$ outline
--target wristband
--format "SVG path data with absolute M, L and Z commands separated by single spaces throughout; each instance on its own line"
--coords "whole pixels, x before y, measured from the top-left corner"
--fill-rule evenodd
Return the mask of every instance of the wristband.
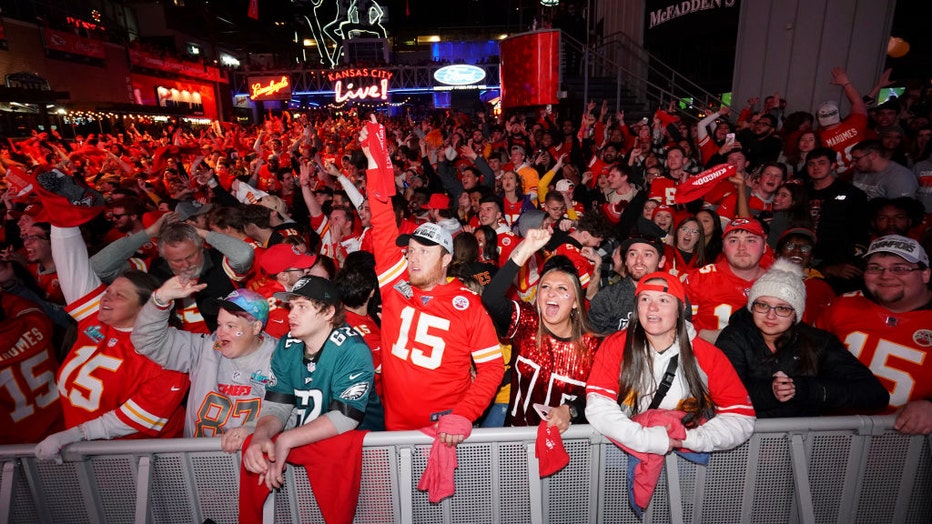
M 169 308 L 172 305 L 169 303 L 165 303 L 157 296 L 157 291 L 152 291 L 151 297 L 153 304 L 160 309 L 164 310 Z

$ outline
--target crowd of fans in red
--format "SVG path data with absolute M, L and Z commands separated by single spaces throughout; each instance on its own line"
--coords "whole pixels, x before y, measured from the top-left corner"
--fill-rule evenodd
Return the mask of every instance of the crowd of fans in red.
M 5 144 L 0 154 L 6 185 L 0 287 L 0 402 L 4 407 L 0 443 L 38 442 L 80 428 L 39 453 L 52 458 L 64 444 L 86 438 L 216 436 L 254 425 L 260 409 L 239 400 L 212 414 L 195 394 L 199 362 L 142 358 L 142 322 L 203 337 L 186 343 L 235 361 L 241 355 L 287 348 L 301 326 L 288 302 L 303 296 L 340 312 L 326 319 L 337 330 L 345 320 L 371 349 L 374 391 L 384 399 L 386 429 L 416 429 L 445 415 L 423 398 L 424 418 L 406 419 L 394 391 L 428 389 L 431 382 L 399 384 L 391 359 L 399 358 L 427 369 L 443 369 L 455 336 L 449 324 L 467 318 L 498 333 L 496 350 L 470 338 L 473 375 L 462 374 L 452 412 L 484 426 L 589 423 L 621 442 L 631 437 L 613 410 L 622 404 L 626 417 L 645 411 L 652 395 L 687 413 L 687 430 L 703 417 L 723 422 L 708 434 L 653 440 L 650 431 L 632 440 L 632 449 L 658 453 L 686 444 L 702 452 L 736 445 L 748 437 L 725 420 L 826 414 L 898 412 L 897 429 L 910 433 L 932 433 L 932 292 L 928 259 L 932 186 L 930 105 L 913 94 L 876 105 L 860 94 L 842 69 L 834 69 L 830 80 L 842 89 L 852 109 L 844 119 L 834 101 L 808 111 L 774 95 L 734 112 L 724 107 L 694 122 L 670 105 L 636 122 L 589 101 L 579 122 L 562 117 L 558 108 L 502 115 L 437 110 L 380 118 L 384 152 L 370 151 L 365 116 L 352 111 L 270 115 L 257 127 L 220 123 L 197 131 L 170 124 L 63 141 L 55 132 Z M 693 347 L 678 350 L 683 379 L 660 395 L 664 372 L 680 377 L 663 356 L 652 322 Z M 450 317 L 428 316 L 431 285 L 457 278 Z M 404 234 L 410 283 L 391 272 L 385 235 Z M 392 306 L 393 319 L 379 313 L 392 290 L 420 298 L 422 308 Z M 412 248 L 440 245 L 439 277 L 414 263 L 432 255 Z M 204 396 L 238 396 L 225 380 L 237 374 L 210 382 Z M 252 371 L 252 384 L 274 389 L 265 362 Z M 646 330 L 650 353 L 634 358 L 639 330 Z M 331 420 L 338 431 L 356 414 L 345 408 Z M 319 279 L 332 280 L 343 302 L 334 302 Z M 420 350 L 397 342 L 406 337 L 424 345 Z M 739 408 L 743 384 L 752 404 Z M 719 437 L 729 446 L 704 444 Z M 311 374 L 318 361 L 304 360 Z

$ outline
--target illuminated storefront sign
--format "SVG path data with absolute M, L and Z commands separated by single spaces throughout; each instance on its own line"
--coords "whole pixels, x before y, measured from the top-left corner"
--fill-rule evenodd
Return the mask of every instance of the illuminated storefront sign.
M 333 83 L 335 103 L 341 103 L 351 100 L 377 100 L 388 101 L 389 83 L 393 73 L 380 69 L 355 68 L 336 71 L 327 73 L 328 80 Z
M 250 99 L 254 101 L 275 100 L 287 100 L 291 98 L 291 88 L 290 79 L 286 76 L 258 76 L 249 78 Z
M 486 76 L 485 70 L 477 66 L 461 64 L 456 64 L 443 67 L 435 71 L 433 76 L 436 81 L 446 85 L 455 86 L 463 86 L 477 83 L 483 80 Z

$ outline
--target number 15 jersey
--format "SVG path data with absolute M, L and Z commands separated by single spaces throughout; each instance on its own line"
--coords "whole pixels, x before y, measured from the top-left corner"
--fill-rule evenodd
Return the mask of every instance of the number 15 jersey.
M 407 263 L 395 242 L 398 232 L 390 205 L 372 197 L 370 203 L 376 264 L 383 304 L 382 327 L 382 388 L 384 393 L 385 425 L 387 430 L 407 430 L 418 429 L 434 424 L 443 414 L 454 413 L 475 421 L 487 408 L 499 386 L 504 372 L 504 360 L 493 324 L 478 295 L 467 288 L 457 279 L 451 279 L 424 292 L 408 283 Z M 476 375 L 473 380 L 470 363 L 475 363 Z
M 816 322 L 817 326 L 836 335 L 848 348 L 884 385 L 890 394 L 889 412 L 899 408 L 911 401 L 932 398 L 932 306 L 928 305 L 921 309 L 903 313 L 894 313 L 868 299 L 859 291 L 846 294 L 836 300 Z

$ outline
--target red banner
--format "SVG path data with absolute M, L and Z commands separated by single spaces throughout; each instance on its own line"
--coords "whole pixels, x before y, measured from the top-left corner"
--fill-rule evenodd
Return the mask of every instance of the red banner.
M 247 16 L 255 20 L 259 20 L 258 5 L 258 0 L 250 0 L 248 10 Z
M 220 70 L 217 68 L 203 65 L 198 63 L 182 61 L 177 59 L 165 57 L 165 58 L 136 49 L 129 49 L 130 65 L 144 68 L 162 71 L 194 78 L 216 82 L 226 82 L 226 78 L 220 74 Z
M 534 106 L 558 103 L 557 92 L 558 92 L 560 59 L 559 50 L 559 31 L 542 31 L 531 33 L 527 33 L 504 39 L 500 43 L 501 64 L 500 68 L 502 108 L 506 109 L 516 107 Z
M 90 57 L 102 60 L 106 58 L 106 54 L 104 45 L 101 41 L 83 37 L 70 33 L 45 28 L 42 33 L 45 46 L 47 50 Z

